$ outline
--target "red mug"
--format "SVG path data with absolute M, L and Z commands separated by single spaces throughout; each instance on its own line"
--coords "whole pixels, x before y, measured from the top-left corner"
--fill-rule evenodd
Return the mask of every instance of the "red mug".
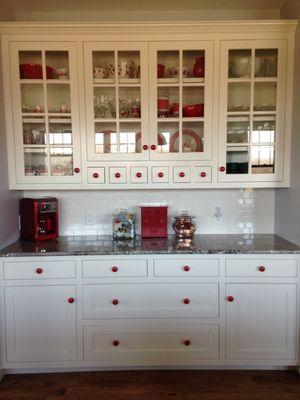
M 173 103 L 170 106 L 170 114 L 174 117 L 178 117 L 179 115 L 179 103 L 177 102 Z

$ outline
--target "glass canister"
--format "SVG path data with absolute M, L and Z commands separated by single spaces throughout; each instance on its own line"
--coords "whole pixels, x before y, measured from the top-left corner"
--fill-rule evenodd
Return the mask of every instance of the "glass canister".
M 113 220 L 113 238 L 116 239 L 133 239 L 135 236 L 135 219 L 134 214 L 133 214 L 129 212 L 125 209 L 121 209 L 118 213 L 114 215 Z
M 172 226 L 175 232 L 177 238 L 182 239 L 192 239 L 196 230 L 196 227 L 193 221 L 194 217 L 190 215 L 187 211 L 183 210 L 180 215 L 176 216 L 174 216 L 175 221 L 174 221 Z

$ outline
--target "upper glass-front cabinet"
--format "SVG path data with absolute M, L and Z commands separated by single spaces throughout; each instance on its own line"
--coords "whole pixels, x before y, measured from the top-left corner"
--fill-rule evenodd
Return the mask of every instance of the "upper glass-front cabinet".
M 158 42 L 150 43 L 149 59 L 150 69 L 150 155 L 151 159 L 172 160 L 211 160 L 212 132 L 212 101 L 213 91 L 212 87 L 213 67 L 213 42 L 190 41 L 188 42 Z
M 126 160 L 130 161 L 148 159 L 148 108 L 147 91 L 148 81 L 148 66 L 147 61 L 148 45 L 143 43 L 108 42 L 110 43 L 86 42 L 84 48 L 86 99 L 87 136 L 88 160 L 100 161 L 115 160 Z
M 284 122 L 285 96 L 286 58 L 286 49 L 284 41 L 254 41 L 248 42 L 241 41 L 237 42 L 223 42 L 221 48 L 220 110 L 220 118 L 219 181 L 282 181 L 283 165 Z
M 16 173 L 18 182 L 27 183 L 43 183 L 47 176 L 47 183 L 71 182 L 76 183 L 81 182 L 79 134 L 79 120 L 76 57 L 76 46 L 71 43 L 20 43 L 15 42 L 10 44 L 11 70 L 11 81 L 13 93 L 13 119 L 15 135 L 16 158 Z

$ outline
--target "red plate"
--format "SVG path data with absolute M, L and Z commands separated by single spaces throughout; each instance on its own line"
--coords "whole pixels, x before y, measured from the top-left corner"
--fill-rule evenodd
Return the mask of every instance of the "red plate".
M 184 152 L 203 152 L 203 142 L 202 140 L 197 133 L 189 129 L 183 129 L 183 148 L 185 148 L 186 149 L 182 151 Z M 173 152 L 177 152 L 179 143 L 178 144 L 179 135 L 179 131 L 178 131 L 173 135 L 171 136 L 170 141 L 170 151 Z

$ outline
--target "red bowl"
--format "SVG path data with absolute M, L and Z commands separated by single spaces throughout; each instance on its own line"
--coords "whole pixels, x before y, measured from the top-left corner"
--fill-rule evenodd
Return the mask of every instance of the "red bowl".
M 157 78 L 163 78 L 165 66 L 162 64 L 157 64 Z
M 194 105 L 188 105 L 183 107 L 183 117 L 203 117 L 204 115 L 204 104 L 196 104 Z
M 42 65 L 40 64 L 21 64 L 20 67 L 20 75 L 21 79 L 42 79 L 43 75 L 42 69 Z M 46 73 L 47 79 L 51 79 L 53 75 L 53 68 L 49 66 L 46 66 Z

